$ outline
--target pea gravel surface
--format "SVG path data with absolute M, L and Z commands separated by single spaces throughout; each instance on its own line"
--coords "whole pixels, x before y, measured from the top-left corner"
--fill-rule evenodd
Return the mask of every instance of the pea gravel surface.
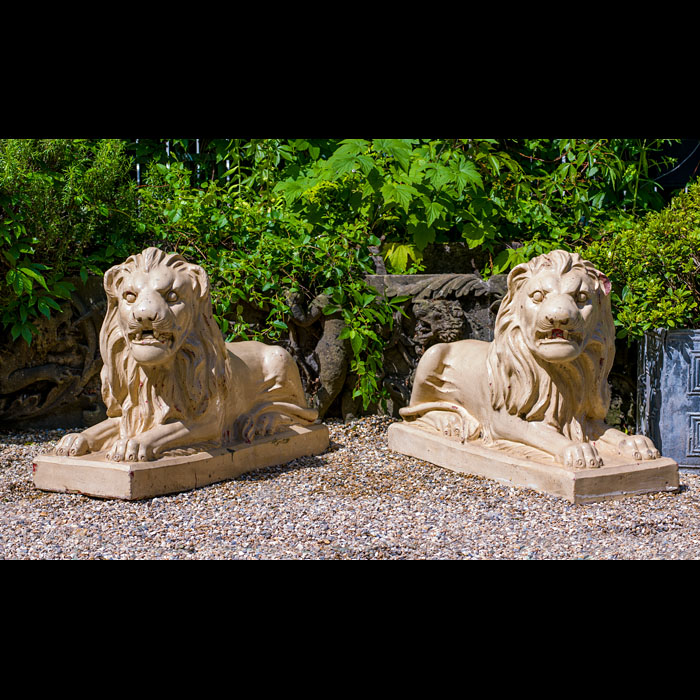
M 386 431 L 393 418 L 369 416 L 348 424 L 328 420 L 332 444 L 325 454 L 251 472 L 236 479 L 188 492 L 134 502 L 96 499 L 76 494 L 45 493 L 32 487 L 33 456 L 51 449 L 66 430 L 0 431 L 0 560 L 114 559 L 119 560 L 441 560 L 700 559 L 700 474 L 681 472 L 681 492 L 674 494 L 653 494 L 578 506 L 561 499 L 460 474 L 388 451 Z

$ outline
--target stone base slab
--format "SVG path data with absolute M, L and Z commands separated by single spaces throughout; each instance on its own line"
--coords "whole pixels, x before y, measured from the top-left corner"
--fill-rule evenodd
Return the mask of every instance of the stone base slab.
M 488 478 L 512 486 L 530 488 L 539 492 L 564 498 L 573 503 L 586 503 L 654 492 L 676 492 L 679 488 L 678 465 L 674 460 L 667 458 L 628 463 L 619 458 L 608 459 L 606 466 L 594 469 L 571 470 L 553 462 L 547 463 L 516 456 L 500 450 L 485 447 L 478 441 L 462 444 L 413 425 L 399 422 L 391 424 L 388 431 L 388 446 L 395 451 L 455 471 Z
M 191 455 L 168 456 L 149 462 L 112 462 L 104 459 L 104 452 L 75 457 L 69 457 L 47 454 L 38 456 L 33 463 L 33 482 L 37 489 L 56 492 L 75 493 L 107 499 L 139 500 L 193 489 L 233 478 L 253 470 L 289 462 L 300 457 L 321 454 L 329 445 L 328 427 L 321 423 L 308 426 L 293 425 L 283 432 L 255 440 L 250 444 L 239 443 L 223 448 L 199 452 Z

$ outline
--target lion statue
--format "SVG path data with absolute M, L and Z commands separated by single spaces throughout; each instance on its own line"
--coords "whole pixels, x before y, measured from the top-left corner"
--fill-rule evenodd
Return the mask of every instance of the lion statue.
M 149 248 L 108 270 L 103 278 L 108 304 L 100 335 L 102 395 L 107 409 L 107 419 L 81 432 L 66 434 L 56 445 L 56 454 L 76 456 L 105 450 L 107 459 L 115 461 L 151 461 L 170 451 L 192 447 L 228 445 L 238 441 L 250 442 L 257 436 L 273 434 L 291 423 L 313 423 L 319 413 L 307 407 L 297 366 L 286 349 L 253 341 L 226 343 L 213 317 L 209 281 L 206 271 L 177 254 L 167 254 L 156 248 Z
M 651 440 L 641 435 L 629 436 L 605 424 L 611 394 L 607 380 L 614 358 L 614 332 L 608 278 L 577 254 L 557 250 L 515 267 L 508 276 L 506 293 L 496 318 L 493 343 L 471 340 L 437 344 L 427 350 L 418 365 L 409 405 L 399 411 L 403 419 L 462 442 L 481 438 L 486 446 L 507 444 L 532 447 L 571 469 L 596 468 L 604 464 L 605 455 L 616 454 L 636 460 L 654 459 L 661 456 Z

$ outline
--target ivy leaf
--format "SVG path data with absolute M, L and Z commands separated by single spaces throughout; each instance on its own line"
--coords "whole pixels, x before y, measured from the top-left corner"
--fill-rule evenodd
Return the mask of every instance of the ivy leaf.
M 370 145 L 368 141 L 361 139 L 345 139 L 340 142 L 341 146 L 335 151 L 333 155 L 346 156 L 354 157 L 365 151 Z
M 18 273 L 16 269 L 11 269 L 6 273 L 6 277 L 5 277 L 7 284 L 11 286 L 17 295 L 21 294 L 22 287 L 22 283 Z
M 424 250 L 427 246 L 435 241 L 436 234 L 434 229 L 423 221 L 416 220 L 415 222 L 408 223 L 407 229 L 418 250 L 420 251 Z
M 273 191 L 282 195 L 287 203 L 289 204 L 300 198 L 307 189 L 307 183 L 303 178 L 298 180 L 289 180 L 280 182 L 275 186 Z
M 359 355 L 363 347 L 364 343 L 362 336 L 358 333 L 354 331 L 351 331 L 350 340 L 353 351 L 355 355 Z
M 61 298 L 70 299 L 71 297 L 71 292 L 75 290 L 74 284 L 64 281 L 59 281 L 54 284 L 54 295 Z
M 437 202 L 432 201 L 426 204 L 425 209 L 427 217 L 427 225 L 430 226 L 440 217 L 445 209 L 442 205 Z
M 16 254 L 15 256 L 12 250 L 7 250 L 3 249 L 3 254 L 13 268 L 16 264 L 17 260 Z
M 24 324 L 21 329 L 21 334 L 24 339 L 28 345 L 31 345 L 32 339 L 32 326 L 28 324 Z
M 493 270 L 494 274 L 498 274 L 504 271 L 509 268 L 511 260 L 512 253 L 515 252 L 511 249 L 507 249 L 500 252 L 496 257 L 493 262 Z
M 404 273 L 407 267 L 409 256 L 411 252 L 411 245 L 392 244 L 385 254 L 385 258 L 390 264 L 393 270 L 400 274 Z
M 453 172 L 447 167 L 440 164 L 432 164 L 425 168 L 429 180 L 435 189 L 440 190 L 446 183 L 453 181 Z
M 43 276 L 35 270 L 31 268 L 27 267 L 18 268 L 23 274 L 32 279 L 38 282 L 48 291 L 49 291 Z
M 411 145 L 400 139 L 374 139 L 373 144 L 378 151 L 386 152 L 397 161 L 402 169 L 407 172 L 409 171 L 410 161 L 412 150 Z
M 61 311 L 61 306 L 53 299 L 49 297 L 42 296 L 39 301 L 44 303 L 51 308 L 58 311 Z
M 364 155 L 359 155 L 355 157 L 357 162 L 360 166 L 360 168 L 365 175 L 369 174 L 375 166 L 375 162 L 370 156 Z
M 467 243 L 470 249 L 481 245 L 486 239 L 486 231 L 482 228 L 466 221 L 462 226 L 462 237 Z
M 403 184 L 387 181 L 380 189 L 386 203 L 394 202 L 400 205 L 408 214 L 408 209 L 414 196 L 419 193 L 412 185 Z
M 466 187 L 471 184 L 476 185 L 483 190 L 483 182 L 482 178 L 473 162 L 464 159 L 460 164 L 455 174 L 455 179 L 460 195 Z
M 48 318 L 50 318 L 50 309 L 48 305 L 45 300 L 42 298 L 37 301 L 37 307 L 40 312 Z

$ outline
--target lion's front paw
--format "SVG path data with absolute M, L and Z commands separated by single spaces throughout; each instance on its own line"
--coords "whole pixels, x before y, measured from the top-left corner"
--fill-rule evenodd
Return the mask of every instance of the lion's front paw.
M 631 435 L 619 441 L 617 448 L 620 455 L 639 461 L 655 459 L 660 457 L 660 453 L 650 439 L 642 435 Z
M 150 461 L 154 459 L 153 449 L 147 441 L 139 438 L 133 438 L 129 439 L 121 439 L 116 442 L 105 456 L 107 460 L 118 462 L 125 461 L 129 462 L 144 461 Z
M 62 437 L 56 446 L 55 451 L 56 454 L 62 456 L 78 456 L 86 454 L 90 451 L 89 445 L 87 440 L 81 433 L 68 433 Z
M 603 461 L 592 443 L 581 443 L 571 444 L 564 449 L 560 456 L 561 461 L 566 467 L 575 469 L 596 468 L 603 466 Z

